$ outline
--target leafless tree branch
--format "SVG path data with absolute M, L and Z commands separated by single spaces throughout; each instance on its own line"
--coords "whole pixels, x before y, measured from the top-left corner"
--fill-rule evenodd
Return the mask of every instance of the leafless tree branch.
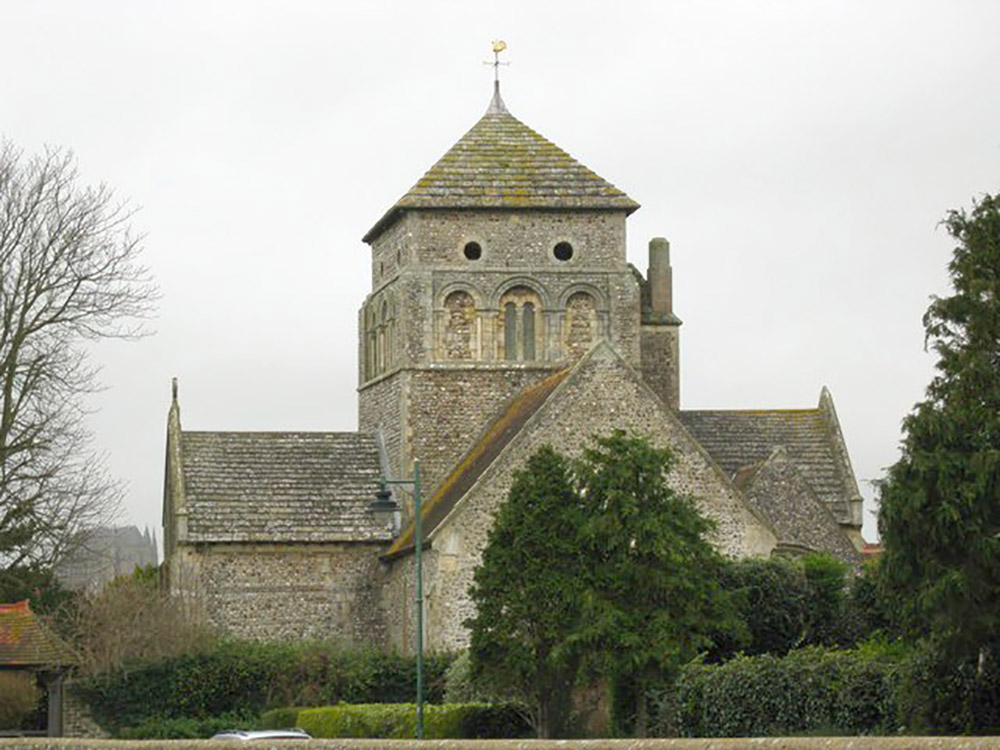
M 107 476 L 101 457 L 94 454 L 85 425 L 84 397 L 99 388 L 95 368 L 87 359 L 84 342 L 107 338 L 135 338 L 147 334 L 144 324 L 152 313 L 158 294 L 147 269 L 139 261 L 142 240 L 129 230 L 135 209 L 117 200 L 109 187 L 80 186 L 72 153 L 54 148 L 28 158 L 7 141 L 0 140 L 0 567 L 54 564 L 81 535 L 77 532 L 108 517 L 120 502 L 121 488 Z

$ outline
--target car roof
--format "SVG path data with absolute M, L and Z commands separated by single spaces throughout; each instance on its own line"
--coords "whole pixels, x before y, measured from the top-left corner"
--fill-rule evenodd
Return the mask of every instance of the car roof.
M 311 739 L 310 735 L 303 730 L 295 728 L 293 729 L 267 730 L 229 730 L 215 734 L 211 739 L 232 739 L 246 741 L 278 739 Z

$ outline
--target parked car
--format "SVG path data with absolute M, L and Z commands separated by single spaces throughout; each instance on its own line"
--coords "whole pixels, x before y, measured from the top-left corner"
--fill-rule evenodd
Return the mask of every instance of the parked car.
M 211 739 L 217 740 L 255 741 L 274 740 L 308 740 L 312 737 L 302 729 L 294 728 L 292 729 L 264 730 L 229 730 L 215 734 Z

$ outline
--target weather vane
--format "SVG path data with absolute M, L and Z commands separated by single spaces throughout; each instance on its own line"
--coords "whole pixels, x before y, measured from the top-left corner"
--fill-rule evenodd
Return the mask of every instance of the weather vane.
M 505 50 L 507 46 L 505 41 L 501 40 L 496 40 L 492 42 L 492 48 L 494 55 L 494 62 L 484 62 L 483 64 L 494 66 L 495 82 L 499 82 L 499 67 L 509 65 L 509 62 L 501 62 L 499 59 L 499 54 Z

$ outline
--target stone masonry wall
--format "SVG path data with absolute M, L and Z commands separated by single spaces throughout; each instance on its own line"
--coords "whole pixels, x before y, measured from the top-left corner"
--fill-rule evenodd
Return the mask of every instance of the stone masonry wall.
M 337 638 L 353 644 L 381 644 L 384 640 L 383 624 L 379 615 L 377 586 L 379 544 L 342 544 L 288 545 L 250 544 L 206 545 L 200 550 L 185 546 L 179 549 L 170 564 L 179 581 L 174 592 L 200 602 L 202 617 L 209 623 L 237 636 L 258 639 L 312 638 Z
M 414 457 L 420 458 L 429 493 L 471 446 L 503 404 L 530 383 L 581 355 L 597 339 L 604 338 L 634 367 L 640 366 L 639 313 L 641 289 L 625 260 L 625 217 L 623 212 L 575 211 L 425 211 L 407 212 L 377 239 L 372 248 L 373 289 L 359 315 L 361 342 L 360 351 L 359 426 L 362 431 L 382 430 L 392 470 L 409 475 Z M 528 357 L 524 343 L 512 362 L 505 351 L 505 300 L 518 300 L 517 325 L 523 326 L 525 300 L 534 300 L 534 356 Z M 371 335 L 372 314 L 380 315 L 385 303 L 395 312 L 384 336 L 389 352 Z M 557 260 L 552 251 L 558 242 L 569 242 L 574 250 L 569 260 Z M 462 248 L 471 240 L 483 248 L 479 259 L 466 258 Z M 574 321 L 574 311 L 591 308 L 590 319 Z M 529 334 L 518 330 L 519 341 Z
M 625 213 L 621 211 L 586 211 L 576 210 L 554 211 L 526 210 L 478 210 L 428 210 L 409 212 L 377 240 L 373 249 L 373 259 L 384 262 L 387 256 L 404 244 L 410 248 L 412 262 L 437 268 L 452 266 L 463 268 L 468 262 L 463 254 L 464 245 L 471 241 L 479 242 L 483 255 L 476 263 L 482 268 L 532 267 L 539 270 L 558 267 L 618 268 L 625 265 Z M 552 256 L 552 249 L 558 242 L 569 242 L 574 249 L 573 258 L 561 262 Z
M 425 492 L 428 498 L 501 411 L 507 402 L 528 386 L 552 372 L 552 368 L 524 366 L 518 368 L 484 369 L 469 367 L 442 371 L 430 369 L 411 372 L 408 402 L 409 443 L 407 453 L 420 459 Z
M 86 704 L 74 693 L 72 680 L 67 680 L 63 687 L 63 733 L 65 737 L 84 738 L 105 738 L 109 736 L 94 720 Z
M 625 218 L 623 212 L 497 211 L 424 211 L 407 213 L 378 238 L 372 249 L 373 275 L 372 291 L 363 307 L 369 311 L 375 302 L 389 295 L 399 303 L 399 332 L 395 364 L 406 367 L 447 359 L 442 331 L 436 334 L 429 315 L 434 311 L 438 330 L 449 316 L 445 303 L 446 294 L 456 288 L 470 291 L 478 308 L 479 325 L 495 328 L 500 315 L 499 300 L 505 289 L 520 284 L 540 293 L 542 308 L 543 345 L 538 353 L 539 360 L 562 361 L 569 355 L 559 335 L 567 298 L 575 291 L 591 291 L 601 312 L 602 333 L 631 364 L 638 366 L 639 288 L 625 261 Z M 502 358 L 495 344 L 496 330 L 483 331 L 474 360 L 494 361 Z M 552 251 L 558 242 L 571 242 L 574 251 L 568 260 L 557 260 Z M 482 249 L 481 257 L 470 261 L 462 250 L 468 241 L 476 241 Z
M 719 524 L 712 542 L 730 557 L 769 553 L 777 540 L 744 503 L 738 493 L 673 416 L 649 391 L 636 374 L 606 347 L 598 347 L 554 393 L 480 479 L 446 521 L 436 530 L 427 556 L 428 570 L 435 571 L 434 580 L 424 586 L 432 591 L 427 604 L 428 647 L 443 650 L 467 646 L 467 633 L 462 623 L 475 612 L 468 595 L 474 569 L 478 564 L 497 508 L 505 500 L 514 473 L 542 444 L 549 444 L 568 455 L 577 455 L 595 434 L 607 434 L 616 426 L 653 437 L 654 444 L 672 448 L 677 462 L 668 482 L 677 490 L 694 497 L 702 510 Z
M 383 378 L 359 389 L 359 431 L 363 433 L 374 433 L 380 430 L 388 458 L 390 471 L 396 476 L 402 472 L 402 463 L 404 439 L 403 431 L 404 417 L 407 406 L 407 374 L 397 373 Z
M 641 329 L 641 371 L 644 379 L 653 391 L 669 406 L 675 410 L 679 410 L 679 331 L 677 326 L 651 325 L 643 325 Z

